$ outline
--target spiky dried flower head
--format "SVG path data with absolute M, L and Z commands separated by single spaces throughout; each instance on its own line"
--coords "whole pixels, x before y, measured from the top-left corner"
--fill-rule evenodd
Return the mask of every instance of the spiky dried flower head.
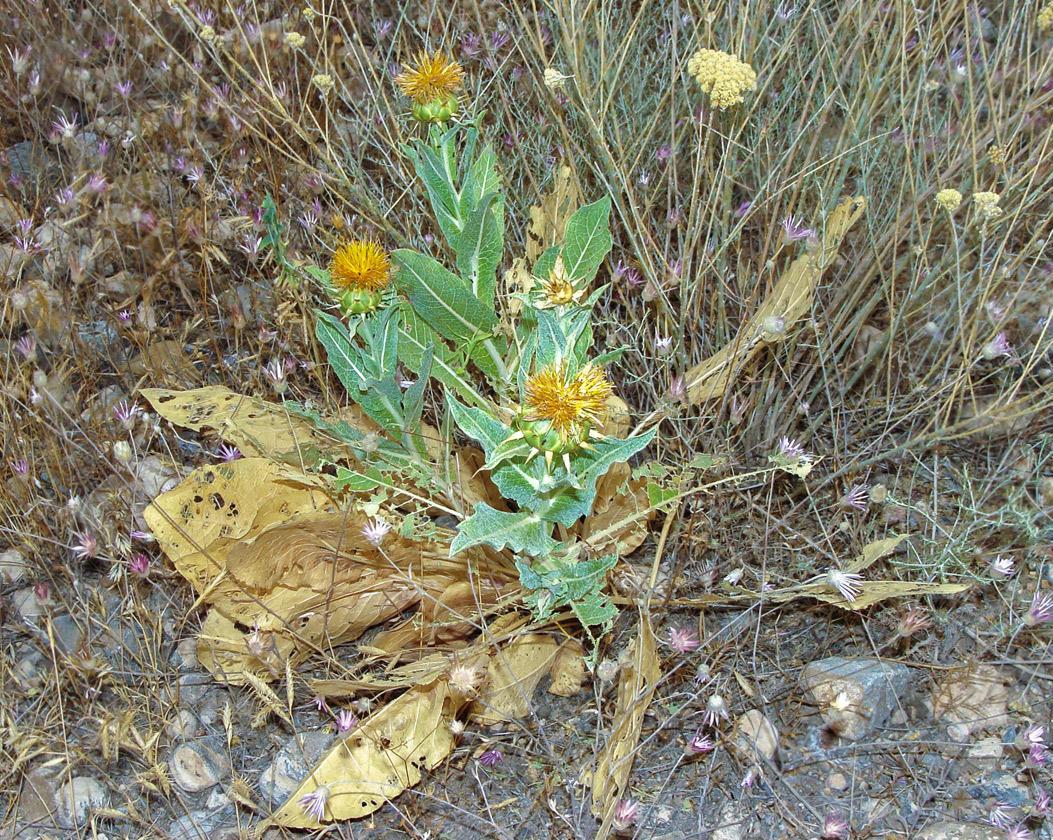
M 421 51 L 414 64 L 403 64 L 403 71 L 397 75 L 395 81 L 402 92 L 413 101 L 413 115 L 422 122 L 445 122 L 457 112 L 456 92 L 462 87 L 464 74 L 462 66 L 443 51 L 437 51 L 431 54 Z
M 329 266 L 331 281 L 341 296 L 341 304 L 345 314 L 359 314 L 371 311 L 379 304 L 381 291 L 390 283 L 391 263 L 387 254 L 378 242 L 371 240 L 354 240 L 340 245 L 334 253 Z
M 457 663 L 450 668 L 448 675 L 448 686 L 458 693 L 467 697 L 473 695 L 478 686 L 481 673 L 476 666 L 464 663 Z
M 714 107 L 722 110 L 741 103 L 745 100 L 743 94 L 756 88 L 756 74 L 752 67 L 731 54 L 717 50 L 701 49 L 692 55 L 688 63 L 688 71 L 696 80 Z
M 600 424 L 607 401 L 612 393 L 612 387 L 603 370 L 589 362 L 572 375 L 569 374 L 567 362 L 563 360 L 543 368 L 529 378 L 526 384 L 527 419 L 534 421 L 546 421 L 565 442 L 582 443 L 592 426 Z
M 568 305 L 578 303 L 585 293 L 585 289 L 577 290 L 566 270 L 561 257 L 557 257 L 553 266 L 547 278 L 541 281 L 540 287 L 541 293 L 541 299 L 538 303 L 539 308 L 545 308 Z
M 937 192 L 935 196 L 935 200 L 938 205 L 949 213 L 956 212 L 962 201 L 962 194 L 957 190 L 950 188 L 945 188 Z

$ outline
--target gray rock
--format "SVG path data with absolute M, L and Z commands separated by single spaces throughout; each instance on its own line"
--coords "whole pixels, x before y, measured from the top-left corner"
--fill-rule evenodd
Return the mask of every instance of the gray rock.
M 981 800 L 989 799 L 999 801 L 1015 807 L 1022 807 L 1030 801 L 1030 792 L 1027 786 L 1017 781 L 1013 774 L 1004 772 L 996 772 L 967 787 L 967 791 L 974 799 Z
M 202 729 L 200 721 L 194 713 L 186 709 L 181 709 L 172 720 L 166 724 L 166 732 L 171 738 L 179 740 L 188 740 L 196 737 L 201 734 Z
M 213 687 L 213 682 L 209 675 L 200 673 L 183 674 L 179 679 L 179 700 L 181 704 L 194 705 L 200 703 L 209 689 Z
M 24 688 L 28 689 L 40 685 L 44 679 L 45 657 L 40 651 L 30 648 L 23 647 L 20 652 L 21 654 L 12 669 L 12 673 L 16 681 Z
M 33 587 L 32 586 L 19 589 L 14 592 L 11 597 L 12 602 L 16 610 L 23 620 L 30 620 L 38 618 L 46 613 L 46 607 L 37 597 Z
M 747 809 L 743 804 L 732 801 L 728 801 L 721 810 L 717 824 L 709 836 L 713 840 L 743 840 L 750 835 L 749 831 L 751 819 Z
M 24 775 L 19 793 L 17 819 L 24 825 L 33 825 L 40 829 L 53 826 L 56 813 L 57 781 L 51 772 L 37 767 Z
M 232 769 L 224 739 L 220 736 L 206 736 L 177 745 L 173 750 L 169 762 L 172 779 L 179 788 L 188 792 L 195 792 L 207 790 L 229 775 Z
M 199 666 L 199 662 L 197 656 L 197 639 L 193 637 L 189 637 L 179 641 L 171 657 L 171 663 L 182 671 L 191 671 L 196 670 Z
M 21 580 L 28 574 L 28 563 L 23 553 L 14 547 L 0 553 L 0 583 L 13 583 Z
M 884 726 L 905 695 L 910 683 L 911 670 L 903 665 L 872 659 L 851 660 L 839 657 L 833 657 L 811 663 L 802 670 L 801 679 L 802 686 L 818 709 L 827 725 L 841 737 L 850 740 L 859 740 L 872 734 Z
M 218 840 L 218 834 L 222 827 L 236 821 L 235 808 L 231 805 L 225 805 L 219 808 L 197 810 L 183 816 L 171 823 L 168 830 L 168 836 L 173 840 Z
M 323 755 L 333 739 L 333 734 L 322 731 L 311 731 L 292 736 L 277 754 L 271 764 L 260 773 L 258 787 L 262 797 L 271 804 L 276 806 L 286 801 Z
M 918 835 L 918 840 L 1003 840 L 1005 834 L 1004 830 L 988 825 L 953 822 L 941 822 L 928 827 Z
M 56 644 L 59 650 L 67 655 L 72 654 L 80 648 L 84 641 L 85 635 L 84 631 L 78 623 L 68 614 L 61 614 L 52 619 L 52 627 Z
M 57 814 L 59 823 L 63 828 L 73 828 L 85 825 L 93 809 L 109 807 L 110 793 L 101 782 L 92 777 L 78 776 L 61 786 L 56 795 Z

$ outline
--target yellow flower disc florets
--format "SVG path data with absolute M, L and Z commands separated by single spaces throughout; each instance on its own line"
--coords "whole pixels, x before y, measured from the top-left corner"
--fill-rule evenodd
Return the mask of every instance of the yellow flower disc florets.
M 464 75 L 462 66 L 440 50 L 429 56 L 426 52 L 420 52 L 415 65 L 403 65 L 404 69 L 396 78 L 396 83 L 403 93 L 419 105 L 425 105 L 438 100 L 446 99 L 456 93 L 462 85 Z
M 935 196 L 935 200 L 938 205 L 945 210 L 952 213 L 957 210 L 962 201 L 962 194 L 957 190 L 950 188 L 945 188 L 937 192 Z
M 1053 29 L 1053 2 L 1048 2 L 1039 12 L 1037 18 L 1038 27 L 1040 31 L 1044 31 L 1048 29 Z
M 378 291 L 386 287 L 389 281 L 391 267 L 389 257 L 378 242 L 367 240 L 356 240 L 339 246 L 333 255 L 329 270 L 333 284 L 340 289 Z
M 566 439 L 581 439 L 592 425 L 600 423 L 612 388 L 604 372 L 590 363 L 585 365 L 572 377 L 567 377 L 567 365 L 564 361 L 545 367 L 529 378 L 526 384 L 526 403 L 530 420 L 548 420 L 554 429 Z
M 743 94 L 756 88 L 756 73 L 750 65 L 741 61 L 731 54 L 715 50 L 703 49 L 696 52 L 689 60 L 688 71 L 695 77 L 703 91 L 707 94 L 714 107 L 724 109 L 744 102 Z

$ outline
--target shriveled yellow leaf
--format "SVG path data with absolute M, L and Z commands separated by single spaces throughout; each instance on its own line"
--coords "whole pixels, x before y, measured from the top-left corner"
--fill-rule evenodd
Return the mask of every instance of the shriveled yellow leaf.
M 605 435 L 620 438 L 626 437 L 631 427 L 631 412 L 626 402 L 616 395 L 612 394 L 607 398 L 604 421 L 599 431 Z
M 844 599 L 836 590 L 822 591 L 814 591 L 809 594 L 816 599 L 843 609 L 858 611 L 888 599 L 895 598 L 953 594 L 969 590 L 970 584 L 947 584 L 905 581 L 879 580 L 877 581 L 865 581 L 858 585 L 860 592 L 859 596 L 851 601 Z
M 277 679 L 291 658 L 302 659 L 305 653 L 296 639 L 289 635 L 273 631 L 251 631 L 242 629 L 216 609 L 212 608 L 207 613 L 198 634 L 197 659 L 218 681 L 234 685 L 245 684 L 244 673 L 248 672 L 266 679 Z
M 280 405 L 256 398 L 240 395 L 222 386 L 209 386 L 191 390 L 142 389 L 142 393 L 159 415 L 176 425 L 194 430 L 211 429 L 225 441 L 236 446 L 245 456 L 262 456 L 296 466 L 313 462 L 323 453 L 329 460 L 353 460 L 353 453 L 345 444 L 318 430 L 308 421 L 288 412 Z M 370 431 L 373 426 L 362 419 L 360 412 L 352 412 L 341 418 L 364 431 Z
M 796 259 L 777 282 L 771 293 L 734 339 L 715 354 L 688 370 L 685 376 L 689 404 L 696 404 L 722 396 L 738 370 L 752 358 L 764 343 L 779 340 L 764 328 L 768 318 L 780 318 L 788 328 L 810 309 L 815 290 L 823 273 L 836 258 L 844 236 L 862 214 L 866 203 L 862 196 L 842 201 L 828 217 L 818 248 L 814 251 L 803 254 Z
M 610 829 L 617 803 L 626 788 L 641 732 L 644 716 L 652 700 L 660 675 L 660 668 L 655 639 L 648 612 L 640 610 L 638 635 L 631 644 L 629 664 L 621 670 L 617 692 L 616 710 L 611 733 L 599 756 L 591 778 L 593 814 L 603 821 L 599 835 L 604 836 Z
M 486 689 L 472 707 L 473 718 L 482 725 L 488 725 L 521 717 L 528 713 L 531 697 L 542 677 L 549 671 L 559 646 L 554 638 L 542 634 L 527 634 L 517 638 L 497 652 L 489 662 Z
M 432 653 L 412 662 L 407 663 L 379 672 L 365 674 L 361 678 L 329 679 L 310 680 L 309 684 L 312 694 L 327 697 L 346 697 L 362 691 L 373 691 L 398 689 L 430 683 L 449 669 L 450 663 L 448 656 L 438 653 Z
M 888 556 L 894 552 L 903 541 L 907 539 L 908 535 L 902 534 L 871 542 L 863 547 L 861 555 L 852 562 L 844 571 L 858 573 L 864 570 L 878 560 Z
M 419 781 L 423 770 L 437 767 L 452 752 L 454 741 L 449 724 L 459 709 L 444 680 L 437 680 L 429 685 L 412 688 L 368 717 L 334 746 L 311 771 L 294 793 L 264 824 L 307 829 L 317 828 L 323 823 L 358 818 L 372 813 Z M 328 790 L 322 823 L 307 814 L 301 803 L 304 796 L 314 793 L 324 786 Z
M 581 691 L 586 675 L 584 656 L 584 648 L 578 640 L 569 637 L 560 647 L 552 664 L 549 692 L 558 696 L 570 697 L 577 694 Z
M 542 199 L 540 205 L 533 206 L 528 210 L 530 220 L 527 227 L 526 257 L 531 266 L 546 249 L 563 241 L 566 223 L 581 203 L 581 194 L 573 175 L 572 169 L 568 166 L 561 166 L 554 176 L 552 188 Z

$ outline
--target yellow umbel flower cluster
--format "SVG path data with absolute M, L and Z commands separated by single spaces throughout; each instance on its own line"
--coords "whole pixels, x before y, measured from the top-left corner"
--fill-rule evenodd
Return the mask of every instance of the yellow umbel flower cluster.
M 962 195 L 959 191 L 952 188 L 946 188 L 939 190 L 935 196 L 935 200 L 938 205 L 945 210 L 951 213 L 956 212 L 962 201 Z
M 1038 12 L 1037 24 L 1041 32 L 1049 29 L 1053 29 L 1053 2 L 1049 2 Z
M 986 221 L 992 220 L 1002 215 L 1003 211 L 998 205 L 1000 198 L 999 194 L 988 191 L 975 192 L 972 197 L 978 214 Z
M 703 49 L 696 52 L 689 60 L 688 71 L 695 77 L 703 91 L 707 94 L 714 107 L 724 109 L 744 102 L 743 94 L 756 88 L 756 73 L 750 65 L 737 59 L 734 55 L 717 50 Z

